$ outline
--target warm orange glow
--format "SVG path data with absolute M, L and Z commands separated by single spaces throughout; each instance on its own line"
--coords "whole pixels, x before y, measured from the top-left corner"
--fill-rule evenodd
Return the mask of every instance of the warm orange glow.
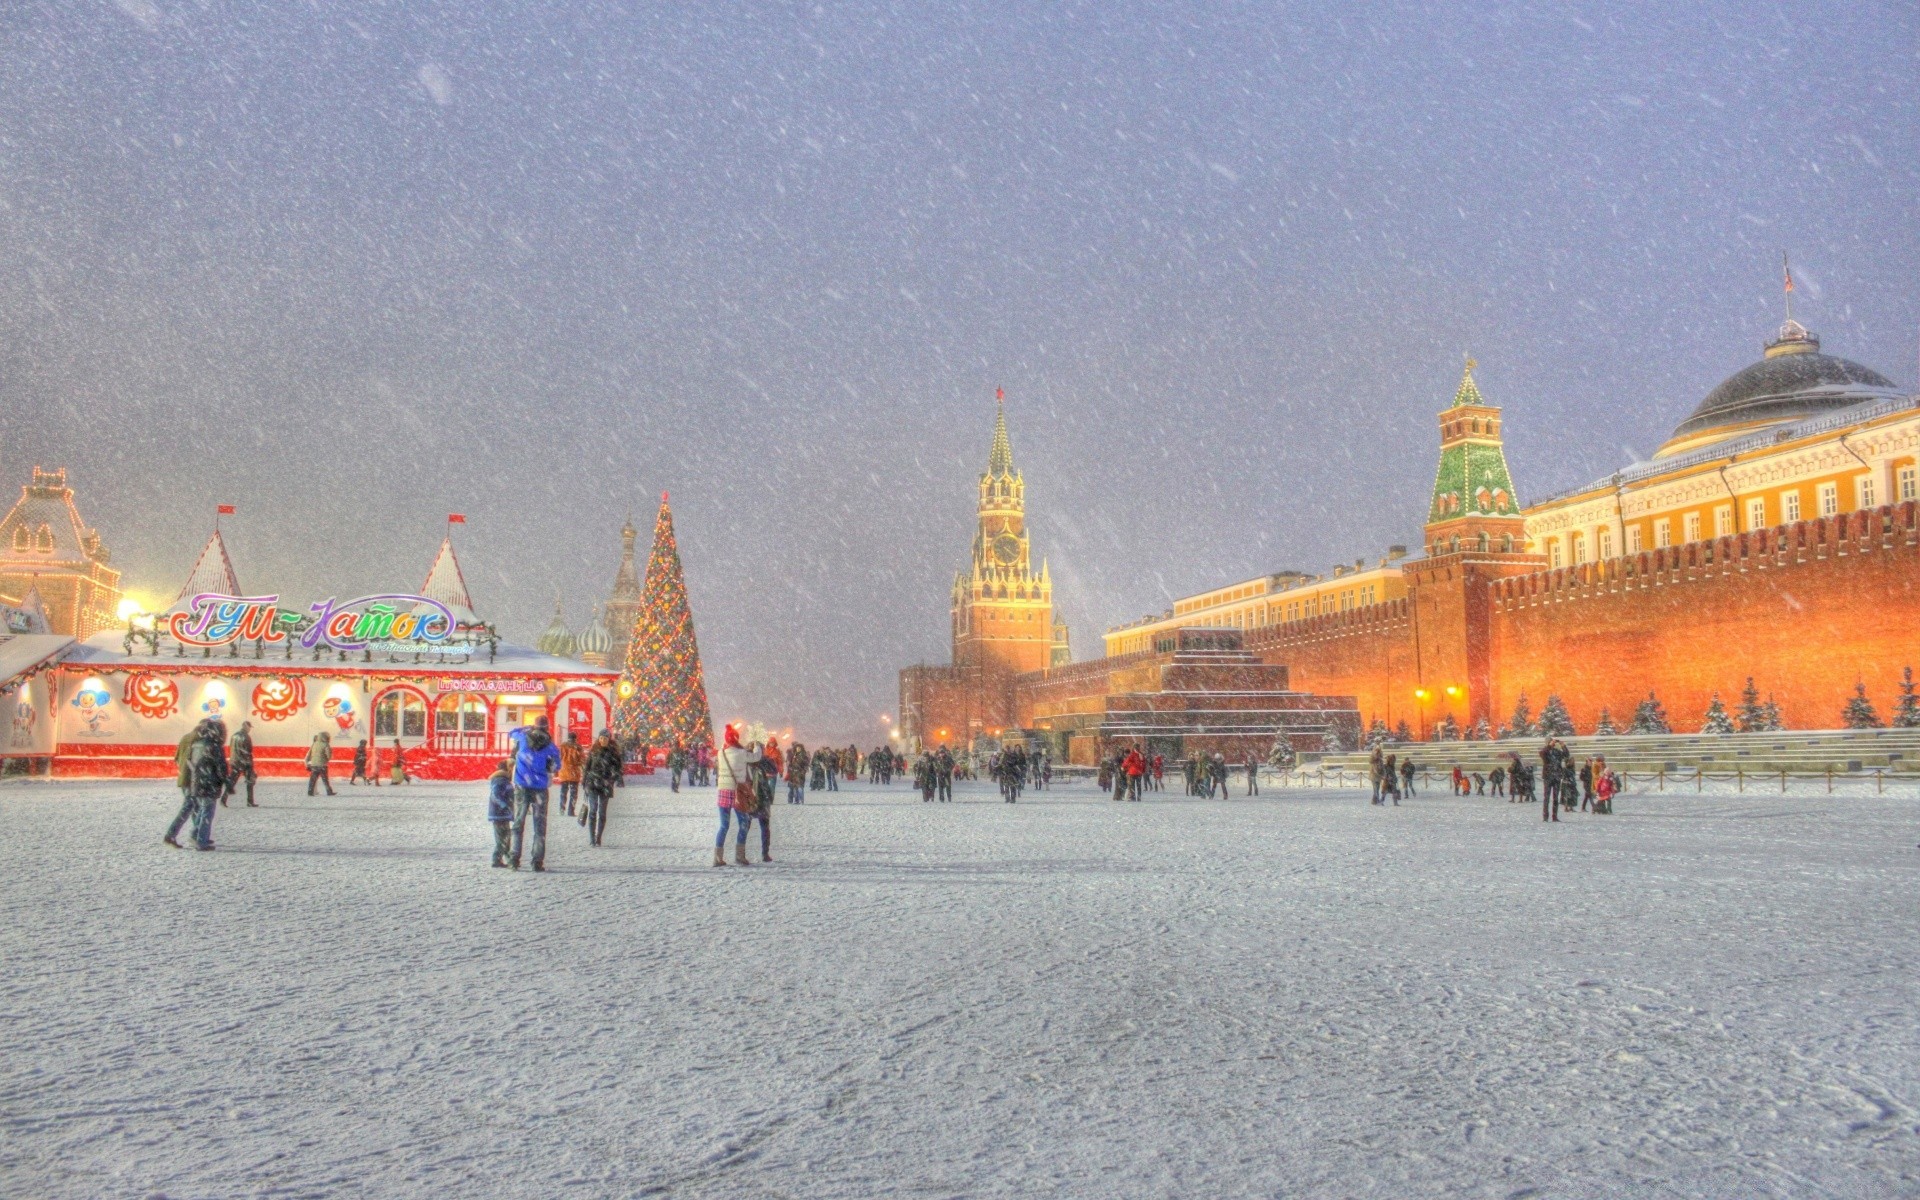
M 1426 689 L 1420 688 L 1415 690 L 1414 694 L 1418 700 L 1424 701 L 1430 698 L 1430 692 Z
M 1450 697 L 1458 697 L 1461 693 L 1461 689 L 1456 686 L 1449 686 L 1445 688 L 1446 694 Z

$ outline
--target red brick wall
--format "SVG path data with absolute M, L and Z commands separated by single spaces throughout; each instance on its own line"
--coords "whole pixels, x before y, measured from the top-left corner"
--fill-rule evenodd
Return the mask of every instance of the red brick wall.
M 1403 599 L 1352 611 L 1312 618 L 1248 632 L 1246 646 L 1267 661 L 1289 667 L 1288 687 L 1301 692 L 1355 697 L 1363 724 L 1369 724 L 1377 717 L 1392 726 L 1404 718 L 1412 728 L 1420 721 L 1412 691 L 1414 652 L 1408 601 Z
M 1696 731 L 1715 690 L 1731 712 L 1749 674 L 1763 695 L 1771 691 L 1789 728 L 1834 728 L 1857 680 L 1865 683 L 1884 720 L 1891 710 L 1903 666 L 1920 667 L 1920 546 L 1916 539 L 1915 503 L 1656 551 L 1572 569 L 1543 572 L 1493 585 L 1494 710 L 1504 719 L 1524 688 L 1536 716 L 1549 694 L 1559 694 L 1582 732 L 1590 730 L 1604 705 L 1621 728 L 1650 689 L 1658 695 L 1676 731 Z

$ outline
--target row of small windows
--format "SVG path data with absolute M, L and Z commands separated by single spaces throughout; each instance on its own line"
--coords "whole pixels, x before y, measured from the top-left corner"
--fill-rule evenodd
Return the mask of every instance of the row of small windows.
M 25 525 L 16 526 L 12 538 L 13 551 L 20 552 L 34 551 L 43 552 L 52 552 L 55 548 L 54 535 L 49 525 L 43 524 L 31 532 Z
M 1030 588 L 1024 585 L 1015 587 L 1010 595 L 1007 585 L 1001 584 L 996 588 L 991 584 L 980 587 L 975 594 L 978 599 L 1032 599 L 1037 600 L 1043 598 L 1041 589 L 1037 586 Z
M 1431 553 L 1436 556 L 1447 553 L 1458 553 L 1462 548 L 1462 540 L 1457 535 L 1443 541 L 1437 540 L 1432 544 Z M 1495 544 L 1488 533 L 1482 532 L 1469 544 L 1469 548 L 1476 548 L 1480 552 L 1489 552 Z M 1498 543 L 1501 553 L 1512 553 L 1515 549 L 1515 540 L 1512 535 L 1502 535 Z
M 1625 531 L 1627 553 L 1639 553 L 1648 548 L 1659 549 L 1701 541 L 1706 535 L 1701 512 L 1682 514 L 1677 539 L 1672 517 L 1655 518 L 1647 531 L 1639 524 L 1629 525 Z M 1587 534 L 1576 531 L 1562 538 L 1550 538 L 1546 545 L 1551 568 L 1613 558 L 1613 530 L 1602 528 L 1591 544 L 1596 553 L 1590 555 Z M 1793 524 L 1810 516 L 1833 517 L 1842 511 L 1840 484 L 1831 480 L 1814 488 L 1814 513 L 1805 512 L 1801 489 L 1789 489 L 1779 493 L 1777 504 L 1778 524 Z M 1920 474 L 1913 465 L 1897 469 L 1894 479 L 1894 503 L 1920 500 Z M 1771 528 L 1766 497 L 1751 497 L 1744 502 L 1745 531 Z M 1712 538 L 1732 537 L 1736 532 L 1733 503 L 1717 505 L 1712 513 Z M 1879 504 L 1876 481 L 1870 474 L 1854 480 L 1855 509 L 1872 509 Z M 1651 548 L 1646 543 L 1650 532 Z

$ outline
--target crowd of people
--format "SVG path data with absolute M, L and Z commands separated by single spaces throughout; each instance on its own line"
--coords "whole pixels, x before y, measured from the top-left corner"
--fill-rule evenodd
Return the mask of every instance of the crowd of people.
M 1517 751 L 1508 751 L 1506 762 L 1483 773 L 1453 766 L 1449 775 L 1454 796 L 1487 795 L 1507 798 L 1511 804 L 1541 803 L 1543 821 L 1558 822 L 1562 811 L 1576 810 L 1611 815 L 1613 799 L 1624 786 L 1620 774 L 1607 766 L 1604 756 L 1595 755 L 1578 762 L 1564 740 L 1551 736 L 1538 752 L 1539 765 L 1528 764 Z M 1412 796 L 1417 769 L 1410 756 L 1404 760 L 1378 746 L 1370 754 L 1369 771 L 1373 804 L 1399 803 L 1401 795 Z
M 788 804 L 805 804 L 808 792 L 837 791 L 842 780 L 866 779 L 883 788 L 909 776 L 924 803 L 951 802 L 954 780 L 972 778 L 972 760 L 941 746 L 912 760 L 889 747 L 810 749 L 795 740 L 783 751 L 776 737 L 749 740 L 744 726 L 728 725 L 719 748 L 675 746 L 663 756 L 670 788 L 714 786 L 720 811 L 713 865 L 725 867 L 728 832 L 735 836 L 733 865 L 748 865 L 749 834 L 759 825 L 760 862 L 772 863 L 771 806 L 782 783 Z M 624 750 L 605 729 L 587 746 L 573 733 L 556 743 L 545 717 L 510 733 L 511 756 L 500 760 L 489 781 L 487 813 L 493 828 L 493 867 L 545 871 L 549 793 L 557 786 L 561 815 L 576 819 L 591 846 L 602 846 L 612 794 L 624 784 L 628 760 L 649 761 L 647 748 Z M 1449 775 L 1453 794 L 1505 797 L 1514 804 L 1541 803 L 1543 821 L 1558 821 L 1563 810 L 1609 814 L 1623 780 L 1599 755 L 1578 761 L 1562 739 L 1548 738 L 1533 765 L 1515 751 L 1486 773 L 1453 767 Z M 183 801 L 162 840 L 177 849 L 184 829 L 197 849 L 212 850 L 214 812 L 244 790 L 246 806 L 254 806 L 257 778 L 250 721 L 229 738 L 223 720 L 209 716 L 179 740 L 174 766 Z M 1167 758 L 1137 745 L 1117 748 L 1096 764 L 1097 786 L 1118 801 L 1139 801 L 1146 792 L 1164 790 Z M 1006 804 L 1017 803 L 1026 788 L 1049 788 L 1054 774 L 1051 752 L 1012 741 L 987 756 L 984 765 Z M 1261 761 L 1253 755 L 1234 765 L 1218 750 L 1188 756 L 1178 763 L 1189 797 L 1227 798 L 1234 770 L 1244 770 L 1247 796 L 1258 795 Z M 1396 805 L 1413 796 L 1420 769 L 1411 758 L 1377 746 L 1368 758 L 1372 805 Z M 330 776 L 333 754 L 331 737 L 317 733 L 306 755 L 307 794 L 335 795 Z M 353 750 L 350 785 L 380 786 L 382 753 L 362 739 Z M 405 749 L 396 738 L 384 773 L 391 785 L 410 782 Z

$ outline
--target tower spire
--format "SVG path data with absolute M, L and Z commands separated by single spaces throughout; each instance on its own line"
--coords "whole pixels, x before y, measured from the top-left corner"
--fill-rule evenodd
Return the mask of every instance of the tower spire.
M 1004 388 L 996 388 L 996 418 L 987 473 L 992 476 L 1005 476 L 1013 473 L 1013 457 L 1004 415 Z

